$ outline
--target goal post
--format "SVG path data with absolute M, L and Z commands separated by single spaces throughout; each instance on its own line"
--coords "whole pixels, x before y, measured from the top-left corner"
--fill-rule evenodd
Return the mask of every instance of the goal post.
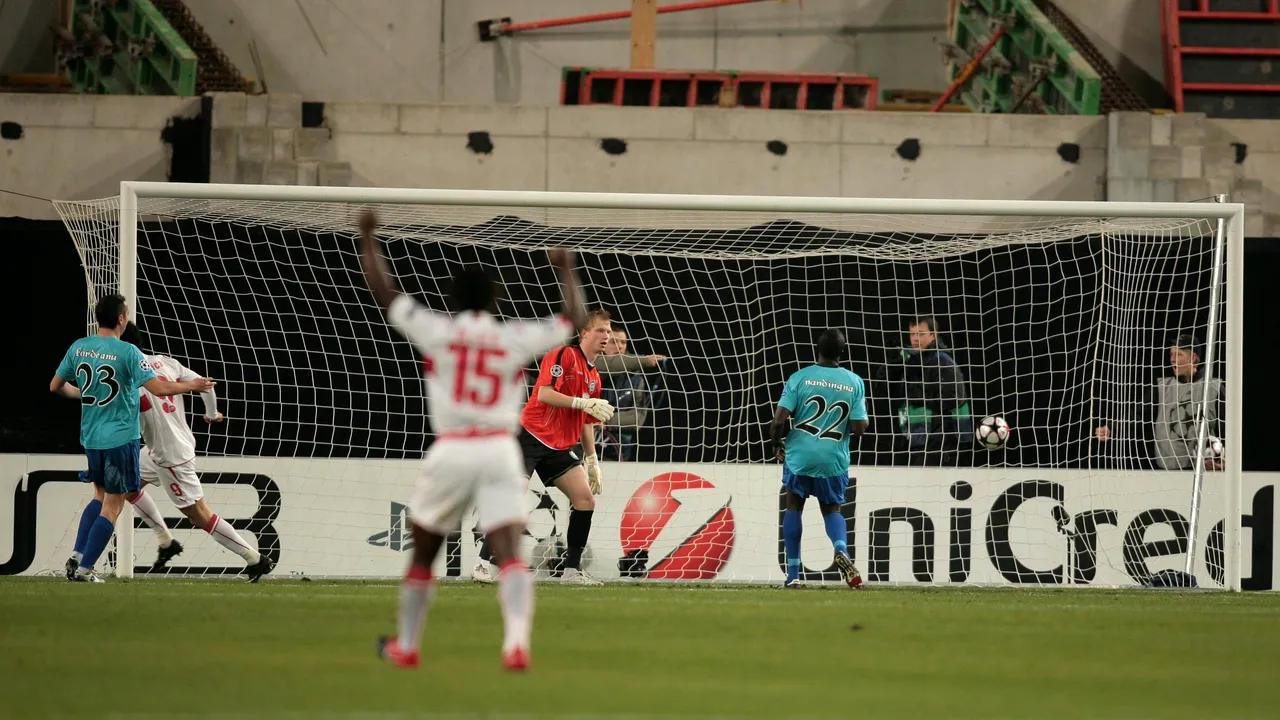
M 651 387 L 656 406 L 642 431 L 640 461 L 606 463 L 606 487 L 590 546 L 603 575 L 660 579 L 775 581 L 778 538 L 777 466 L 765 456 L 761 433 L 785 376 L 811 360 L 811 339 L 827 325 L 849 328 L 853 370 L 867 379 L 872 405 L 895 402 L 896 380 L 877 375 L 911 316 L 936 315 L 964 339 L 953 353 L 974 387 L 975 413 L 1012 417 L 1010 447 L 947 467 L 910 468 L 897 444 L 895 409 L 873 411 L 871 435 L 856 451 L 848 513 L 855 560 L 873 582 L 1137 584 L 1154 546 L 1186 548 L 1180 557 L 1156 566 L 1181 569 L 1224 589 L 1240 590 L 1243 205 L 1228 203 L 1142 203 L 726 196 L 313 187 L 125 182 L 116 200 L 57 203 L 83 257 L 96 246 L 117 244 L 118 268 L 86 274 L 93 293 L 122 292 L 149 331 L 199 371 L 206 354 L 257 368 L 227 385 L 248 437 L 210 439 L 197 427 L 202 472 L 274 477 L 293 502 L 274 519 L 295 574 L 384 577 L 400 558 L 365 557 L 371 548 L 402 550 L 396 515 L 416 472 L 422 405 L 395 397 L 422 388 L 399 384 L 406 346 L 360 295 L 349 243 L 360 207 L 377 207 L 404 287 L 442 308 L 444 282 L 459 263 L 478 262 L 501 277 L 512 292 L 503 314 L 552 311 L 540 251 L 561 243 L 580 252 L 591 300 L 609 308 L 647 352 L 673 356 Z M 1170 336 L 1192 331 L 1204 345 L 1204 395 L 1187 446 L 1199 461 L 1213 416 L 1225 427 L 1224 471 L 1152 469 L 1149 393 Z M 538 548 L 562 532 L 553 494 L 536 500 Z M 804 544 L 812 579 L 830 578 L 821 568 L 822 526 L 807 515 Z M 216 293 L 232 293 L 225 326 L 191 332 Z M 1108 407 L 1117 437 L 1096 451 L 1084 436 Z M 449 566 L 465 577 L 475 556 L 465 528 Z M 276 377 L 315 385 L 277 395 L 267 388 Z M 1221 413 L 1208 407 L 1210 382 L 1222 377 Z M 300 373 L 307 350 L 331 355 Z M 353 480 L 360 474 L 387 480 L 377 491 Z M 123 532 L 118 551 L 144 561 Z M 1213 498 L 1212 518 L 1201 513 L 1201 496 Z M 332 327 L 355 337 L 316 338 Z M 379 326 L 368 338 L 351 329 L 362 324 Z M 721 343 L 706 343 L 698 322 Z M 326 524 L 361 525 L 345 533 Z M 1089 366 L 1082 344 L 1099 359 Z
M 1243 354 L 1244 298 L 1243 289 L 1245 228 L 1243 204 L 1233 204 L 1231 214 L 1225 220 L 1225 232 L 1219 241 L 1225 245 L 1227 256 L 1226 291 L 1227 300 L 1226 317 L 1226 339 L 1227 361 L 1226 366 L 1227 424 L 1234 430 L 1226 437 L 1226 512 L 1225 537 L 1227 553 L 1226 562 L 1226 585 L 1229 590 L 1242 591 L 1241 524 L 1242 505 L 1243 401 Z
M 139 321 L 141 312 L 137 292 L 137 251 L 138 195 L 127 187 L 128 183 L 122 183 L 120 201 L 118 293 L 125 299 L 134 319 Z M 132 504 L 125 502 L 117 519 L 117 527 L 126 529 L 115 534 L 115 552 L 117 558 L 133 558 L 135 554 L 134 543 L 134 533 L 130 531 L 134 524 Z M 132 578 L 134 573 L 133 562 L 116 562 L 115 575 L 121 578 Z

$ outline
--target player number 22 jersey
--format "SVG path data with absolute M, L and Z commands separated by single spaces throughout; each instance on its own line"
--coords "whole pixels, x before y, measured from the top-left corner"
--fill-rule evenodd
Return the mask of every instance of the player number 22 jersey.
M 432 425 L 437 435 L 500 432 L 514 433 L 525 394 L 523 369 L 533 357 L 565 341 L 572 331 L 572 323 L 563 315 L 534 321 L 516 320 L 502 321 L 487 313 L 470 311 L 451 316 L 435 313 L 407 295 L 401 295 L 390 306 L 387 316 L 391 325 L 412 342 L 424 358 Z
M 792 428 L 787 437 L 785 456 L 786 465 L 796 476 L 831 477 L 847 474 L 849 470 L 849 421 L 867 420 L 864 383 L 858 375 L 844 368 L 813 365 L 795 372 L 786 382 L 779 405 L 792 413 Z

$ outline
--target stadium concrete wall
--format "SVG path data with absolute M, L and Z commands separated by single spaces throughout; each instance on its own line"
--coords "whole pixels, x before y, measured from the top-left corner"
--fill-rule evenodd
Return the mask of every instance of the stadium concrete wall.
M 834 196 L 1101 199 L 1105 191 L 1107 128 L 1105 118 L 959 115 L 928 116 L 911 113 L 827 113 L 707 109 L 583 107 L 517 108 L 337 104 L 326 107 L 335 156 L 352 163 L 353 184 L 384 186 L 431 185 L 454 187 L 602 191 Z M 1076 162 L 1065 161 L 1056 151 L 1064 143 L 1078 145 Z M 484 133 L 490 144 L 477 149 L 472 133 Z
M 508 16 L 518 22 L 625 9 L 626 0 L 543 0 L 535 4 L 513 0 L 396 0 L 287 3 L 250 0 L 185 0 L 199 21 L 245 75 L 266 78 L 270 90 L 332 100 L 545 104 L 557 102 L 560 66 L 623 67 L 629 63 L 629 26 L 625 20 L 549 30 L 488 44 L 479 42 L 477 21 Z M 936 0 L 806 0 L 802 2 L 769 2 L 660 16 L 655 60 L 659 67 L 868 73 L 877 76 L 885 88 L 942 89 L 946 84 L 937 42 L 946 36 L 947 3 Z M 1153 105 L 1162 101 L 1162 53 L 1156 2 L 1149 0 L 1056 0 L 1109 60 Z M 0 20 L 0 73 L 54 72 L 51 36 L 46 30 L 56 19 L 56 4 L 47 0 L 6 0 Z M 262 73 L 255 66 L 249 44 L 254 42 L 262 58 Z
M 121 180 L 167 180 L 170 172 L 171 145 L 165 141 L 165 130 L 175 119 L 199 115 L 201 104 L 199 98 L 0 94 L 0 121 L 6 130 L 0 140 L 0 187 L 41 198 L 80 199 L 118 195 Z M 57 216 L 46 201 L 0 193 L 0 216 L 51 218 Z
M 376 4 L 352 0 L 305 4 L 306 19 L 297 5 L 236 0 L 187 0 L 187 5 L 244 74 L 257 77 L 248 42 L 256 40 L 269 90 L 345 101 L 490 103 L 544 105 L 558 102 L 562 66 L 623 67 L 629 66 L 629 22 L 624 20 L 552 29 L 490 43 L 480 42 L 477 22 L 505 16 L 519 22 L 629 9 L 630 3 L 617 0 L 545 0 L 535 3 L 495 0 L 447 2 L 440 0 L 382 0 Z M 940 89 L 946 86 L 938 41 L 946 36 L 946 4 L 931 0 L 806 0 L 802 3 L 769 2 L 659 16 L 656 65 L 663 68 L 852 72 L 877 75 L 886 87 Z
M 1092 472 L 1033 468 L 937 469 L 854 468 L 855 484 L 846 499 L 850 547 L 865 576 L 872 582 L 954 584 L 1076 585 L 1136 586 L 1161 569 L 1181 569 L 1189 505 L 1189 474 L 1149 472 Z M 774 465 L 605 464 L 606 490 L 598 500 L 588 570 L 604 577 L 619 577 L 621 566 L 664 580 L 732 580 L 777 583 L 781 582 L 779 471 Z M 404 505 L 418 474 L 418 461 L 220 457 L 198 461 L 209 499 L 218 512 L 277 559 L 277 576 L 394 577 L 401 573 L 411 544 Z M 56 571 L 71 550 L 78 514 L 89 495 L 76 476 L 85 465 L 81 456 L 0 455 L 0 520 L 10 532 L 0 532 L 0 575 Z M 1242 555 L 1246 589 L 1273 589 L 1280 570 L 1275 531 L 1277 473 L 1247 473 L 1244 477 Z M 1221 587 L 1223 496 L 1215 474 L 1208 475 L 1197 542 L 1195 573 L 1204 587 Z M 564 534 L 568 516 L 564 498 L 533 483 L 526 500 L 532 519 L 524 550 L 536 564 L 550 536 Z M 200 532 L 177 530 L 188 549 L 176 569 L 199 573 L 237 572 L 241 566 Z M 808 579 L 836 581 L 829 547 L 816 506 L 806 509 L 802 554 Z M 467 577 L 476 559 L 474 516 L 468 518 L 437 569 L 444 576 Z M 137 534 L 137 561 L 146 563 L 154 551 L 153 535 L 142 529 Z M 1076 533 L 1071 544 L 1059 529 L 1060 522 Z M 157 496 L 174 523 L 179 515 Z
M 1280 121 L 1212 120 L 1200 115 L 1117 114 L 1107 117 L 768 111 L 729 109 L 480 106 L 445 104 L 325 103 L 320 127 L 302 127 L 301 96 L 218 94 L 210 98 L 207 175 L 215 182 L 356 185 L 399 187 L 940 198 L 1173 201 L 1226 193 L 1247 206 L 1246 233 L 1252 237 L 1280 235 Z M 117 194 L 119 180 L 170 178 L 174 120 L 200 113 L 200 102 L 175 98 L 0 95 L 0 122 L 9 123 L 6 139 L 0 139 L 0 177 L 6 188 L 41 197 L 80 199 Z M 53 217 L 51 206 L 36 200 L 0 194 L 0 216 Z
M 544 30 L 491 43 L 480 42 L 476 23 L 482 20 L 506 17 L 521 22 L 626 9 L 630 4 L 619 0 L 547 0 L 534 4 L 509 0 L 489 0 L 447 3 L 442 0 L 383 0 L 374 4 L 353 0 L 302 4 L 270 3 L 242 0 L 186 0 L 197 18 L 246 75 L 258 77 L 248 45 L 255 40 L 269 89 L 336 101 L 501 103 L 544 106 L 558 101 L 562 66 L 626 67 L 629 63 L 629 24 L 624 20 Z M 883 88 L 939 90 L 947 86 L 938 43 L 947 36 L 947 3 L 936 0 L 805 0 L 801 2 L 769 2 L 659 16 L 655 63 L 662 68 L 853 72 L 878 76 Z M 1156 3 L 1146 0 L 1058 0 L 1058 5 L 1080 25 L 1106 58 L 1152 103 L 1162 102 L 1162 51 Z

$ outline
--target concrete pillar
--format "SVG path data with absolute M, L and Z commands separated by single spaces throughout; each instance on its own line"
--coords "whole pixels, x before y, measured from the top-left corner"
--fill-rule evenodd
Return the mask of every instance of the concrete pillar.
M 293 94 L 246 96 L 242 93 L 211 93 L 212 107 L 210 161 L 210 181 L 216 183 L 285 184 L 345 186 L 351 182 L 351 163 L 335 161 L 329 128 L 301 128 L 301 97 Z

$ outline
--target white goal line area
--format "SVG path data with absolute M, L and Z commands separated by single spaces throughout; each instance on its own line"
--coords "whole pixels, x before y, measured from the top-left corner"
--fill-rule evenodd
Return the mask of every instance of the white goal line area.
M 605 379 L 612 398 L 629 397 L 627 424 L 609 428 L 602 451 L 620 467 L 659 467 L 650 478 L 612 469 L 627 496 L 611 498 L 597 559 L 607 564 L 642 553 L 635 566 L 647 580 L 768 581 L 776 548 L 776 487 L 764 433 L 784 380 L 812 358 L 813 338 L 827 326 L 846 329 L 849 367 L 865 378 L 872 431 L 853 446 L 853 465 L 876 470 L 859 488 L 859 555 L 883 546 L 890 527 L 893 547 L 938 548 L 920 568 L 878 565 L 877 583 L 948 582 L 948 526 L 948 517 L 974 508 L 972 533 L 980 538 L 988 509 L 1016 484 L 1038 482 L 1037 471 L 1068 472 L 1055 499 L 1029 502 L 1010 520 L 1008 544 L 1041 569 L 1095 532 L 1120 544 L 1130 523 L 1164 522 L 1177 537 L 1153 533 L 1150 542 L 1186 542 L 1188 559 L 1203 564 L 1206 541 L 1228 557 L 1223 586 L 1239 586 L 1239 521 L 1211 530 L 1223 518 L 1239 518 L 1243 205 L 1223 203 L 1126 203 L 775 197 L 294 187 L 130 182 L 115 199 L 56 203 L 84 262 L 90 303 L 112 291 L 127 296 L 155 348 L 220 381 L 230 425 L 212 431 L 194 422 L 199 452 L 210 461 L 260 457 L 263 473 L 283 472 L 293 458 L 369 461 L 417 458 L 429 442 L 429 399 L 422 396 L 421 358 L 389 327 L 363 284 L 352 238 L 361 209 L 377 211 L 383 247 L 405 292 L 445 311 L 448 280 L 460 266 L 480 264 L 505 287 L 501 316 L 530 317 L 558 310 L 558 293 L 541 251 L 554 246 L 576 249 L 589 304 L 610 310 L 632 340 L 631 352 L 671 357 L 655 370 Z M 360 508 L 337 576 L 356 573 L 374 535 L 391 537 L 387 519 L 412 483 L 368 498 L 359 484 L 290 470 L 283 481 L 290 537 L 317 537 L 315 524 L 343 503 Z M 702 509 L 659 533 L 628 529 L 629 502 L 653 490 L 652 479 L 677 472 L 701 473 L 706 484 L 668 478 L 642 500 Z M 727 521 L 714 512 L 734 509 L 737 529 L 712 532 L 710 542 L 732 543 L 723 557 L 701 544 L 693 575 L 661 574 L 674 531 L 692 538 Z M 1134 575 L 1129 544 L 1066 559 L 1087 583 L 1124 585 Z M 1187 386 L 1170 385 L 1169 342 L 1185 334 L 1195 337 L 1200 376 Z M 1014 427 L 1008 443 L 989 452 L 972 446 L 973 425 L 987 415 L 1002 415 Z M 923 315 L 941 322 L 931 350 L 911 347 L 905 326 Z M 325 578 L 325 551 L 318 545 L 291 567 Z M 1224 472 L 1205 473 L 1197 463 L 1220 436 Z M 917 457 L 958 471 L 951 479 L 911 469 Z M 1058 501 L 1075 529 L 1061 533 L 1049 509 Z M 989 554 L 1006 578 L 1020 574 L 997 550 Z M 955 569 L 951 576 L 984 585 L 982 572 Z M 939 352 L 956 372 L 939 376 L 924 364 L 940 362 Z M 821 527 L 806 530 L 805 543 L 825 542 Z M 543 518 L 546 539 L 564 518 Z M 300 502 L 313 508 L 310 518 L 291 514 Z M 1093 440 L 1096 427 L 1107 426 L 1110 441 Z M 1149 481 L 1150 470 L 1182 473 Z M 1212 501 L 1199 517 L 1202 490 Z

